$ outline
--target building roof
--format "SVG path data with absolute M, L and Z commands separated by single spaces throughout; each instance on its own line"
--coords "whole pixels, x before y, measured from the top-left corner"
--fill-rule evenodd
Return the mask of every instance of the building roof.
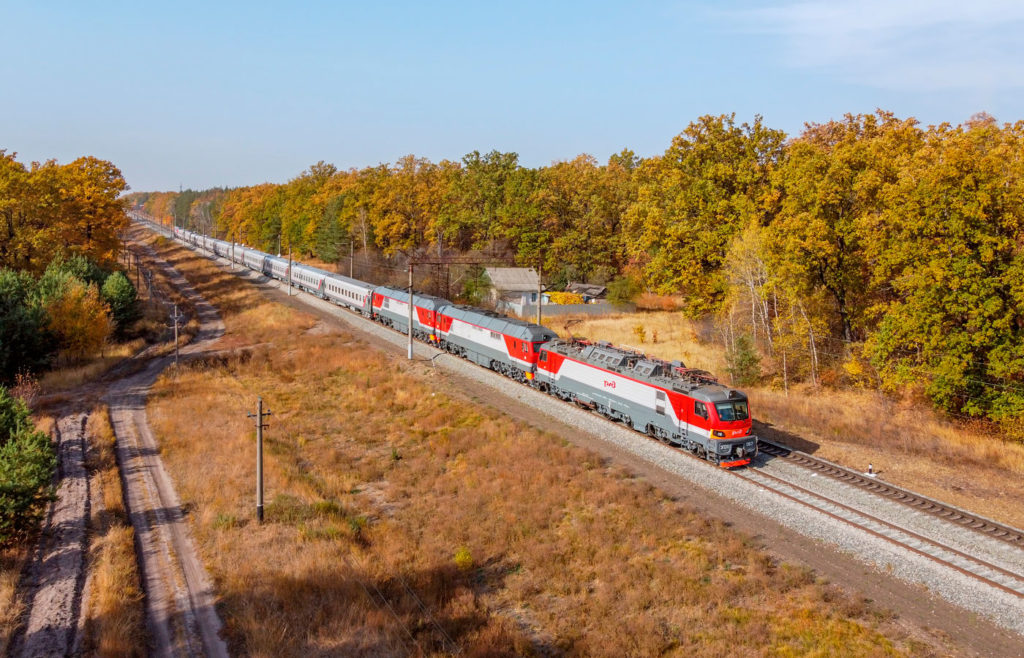
M 588 284 L 576 282 L 570 282 L 566 287 L 566 292 L 574 293 L 584 295 L 593 298 L 598 298 L 604 296 L 607 291 L 607 287 L 593 284 Z
M 537 272 L 532 268 L 486 268 L 486 273 L 492 285 L 499 293 L 508 292 L 534 292 L 538 291 L 539 278 Z

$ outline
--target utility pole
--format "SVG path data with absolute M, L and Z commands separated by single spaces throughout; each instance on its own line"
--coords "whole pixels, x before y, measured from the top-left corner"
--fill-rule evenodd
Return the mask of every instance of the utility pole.
M 537 319 L 536 324 L 541 326 L 542 320 L 542 293 L 543 289 L 542 282 L 542 262 L 538 267 L 538 281 L 537 304 Z
M 257 439 L 257 452 L 256 475 L 257 482 L 256 501 L 257 521 L 262 524 L 264 516 L 263 491 L 263 430 L 268 427 L 263 421 L 265 417 L 273 415 L 269 410 L 264 411 L 262 397 L 258 397 L 257 408 L 257 414 L 248 413 L 247 417 L 256 419 Z
M 413 274 L 413 262 L 410 256 L 408 268 L 409 278 L 408 291 L 409 289 L 409 303 L 408 318 L 409 322 L 408 327 L 408 359 L 413 360 Z
M 354 278 L 353 272 L 354 270 L 354 241 L 350 239 L 350 270 L 349 277 Z
M 288 273 L 288 295 L 291 296 L 292 294 L 292 254 L 291 245 L 289 244 L 288 256 L 289 260 Z
M 179 360 L 179 319 L 182 317 L 179 312 L 178 306 L 175 302 L 174 307 L 173 321 L 174 329 L 175 353 L 175 364 L 177 367 Z

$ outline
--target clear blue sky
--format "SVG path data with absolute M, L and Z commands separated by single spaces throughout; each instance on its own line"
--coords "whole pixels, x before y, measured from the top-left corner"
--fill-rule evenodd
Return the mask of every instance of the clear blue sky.
M 1024 3 L 1019 0 L 827 0 L 747 2 L 259 2 L 84 2 L 0 0 L 0 31 L 5 50 L 0 62 L 0 146 L 25 161 L 53 158 L 63 162 L 88 153 L 115 162 L 135 191 L 284 182 L 321 159 L 346 169 L 393 161 L 405 154 L 456 160 L 473 149 L 516 151 L 525 165 L 536 166 L 588 152 L 601 160 L 627 146 L 643 156 L 660 153 L 698 115 L 735 112 L 740 122 L 762 114 L 767 124 L 796 135 L 805 124 L 881 108 L 928 123 L 959 123 L 982 110 L 1002 121 L 1024 120 Z

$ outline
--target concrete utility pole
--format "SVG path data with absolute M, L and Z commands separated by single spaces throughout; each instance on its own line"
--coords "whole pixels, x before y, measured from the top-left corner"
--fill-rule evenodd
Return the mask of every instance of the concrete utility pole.
M 350 240 L 350 270 L 349 277 L 354 278 L 353 272 L 354 270 L 354 242 Z
M 268 427 L 263 421 L 264 418 L 273 415 L 269 410 L 264 411 L 262 397 L 258 397 L 257 408 L 257 414 L 248 413 L 247 417 L 256 419 L 257 439 L 257 452 L 256 475 L 257 484 L 256 497 L 256 510 L 258 522 L 262 524 L 264 516 L 263 475 L 263 430 Z
M 541 326 L 542 320 L 542 293 L 543 289 L 542 282 L 542 264 L 538 266 L 538 281 L 537 304 L 537 319 L 536 324 Z
M 178 306 L 175 302 L 174 307 L 174 313 L 172 317 L 174 329 L 175 353 L 175 365 L 178 365 L 179 359 L 179 320 L 182 316 L 179 312 Z
M 292 294 L 292 253 L 291 246 L 289 243 L 288 257 L 289 261 L 288 272 L 288 295 L 291 296 Z
M 409 322 L 408 327 L 408 359 L 413 360 L 413 263 L 410 257 L 408 269 L 409 277 L 408 291 L 409 290 L 408 318 Z

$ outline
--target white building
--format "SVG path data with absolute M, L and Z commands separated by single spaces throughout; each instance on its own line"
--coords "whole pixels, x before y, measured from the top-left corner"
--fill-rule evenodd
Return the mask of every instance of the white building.
M 501 312 L 508 312 L 523 315 L 525 306 L 530 305 L 536 308 L 538 293 L 539 276 L 534 268 L 486 268 L 486 273 L 492 285 L 490 296 L 492 302 L 497 310 Z M 541 294 L 543 305 L 549 304 L 549 300 L 547 294 Z

